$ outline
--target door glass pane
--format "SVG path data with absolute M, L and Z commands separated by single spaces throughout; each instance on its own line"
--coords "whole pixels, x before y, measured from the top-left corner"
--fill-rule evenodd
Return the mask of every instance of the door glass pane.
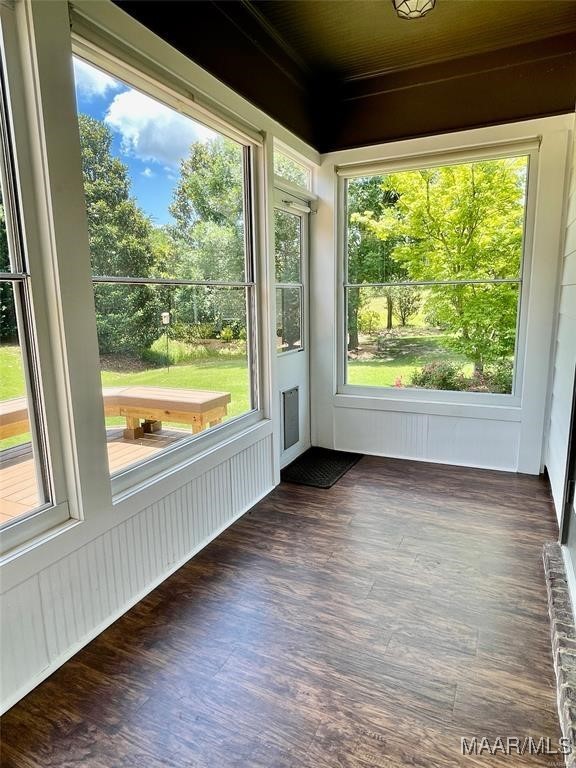
M 280 287 L 276 289 L 276 322 L 277 352 L 283 352 L 297 350 L 303 348 L 302 339 L 302 292 L 300 286 Z
M 301 217 L 276 208 L 275 213 L 275 255 L 276 283 L 299 283 L 301 279 Z
M 24 354 L 20 341 L 20 323 L 18 318 L 21 314 L 16 308 L 18 284 L 2 281 L 0 285 L 0 524 L 5 524 L 32 511 L 46 501 L 37 464 L 37 450 L 30 424 L 29 406 L 31 401 L 27 380 Z M 0 230 L 0 249 L 4 232 Z

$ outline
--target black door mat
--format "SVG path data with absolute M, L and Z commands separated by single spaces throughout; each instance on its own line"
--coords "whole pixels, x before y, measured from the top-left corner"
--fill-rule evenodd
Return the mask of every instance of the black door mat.
M 316 447 L 312 447 L 281 471 L 281 480 L 285 482 L 326 489 L 333 485 L 362 458 L 361 454 L 350 453 Z

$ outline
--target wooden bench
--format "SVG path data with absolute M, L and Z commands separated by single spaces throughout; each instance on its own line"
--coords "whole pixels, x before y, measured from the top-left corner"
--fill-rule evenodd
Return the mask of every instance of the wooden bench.
M 193 435 L 219 423 L 227 415 L 227 407 L 231 400 L 231 393 L 196 390 L 184 390 L 143 386 L 143 387 L 110 388 L 103 390 L 104 402 L 106 416 L 122 416 L 126 418 L 126 427 L 123 438 L 132 440 L 142 437 L 145 433 L 156 432 L 162 428 L 162 421 L 190 424 Z
M 141 437 L 146 433 L 159 431 L 162 427 L 162 420 L 190 425 L 193 434 L 220 423 L 227 413 L 227 407 L 231 400 L 231 393 L 196 390 L 186 390 L 152 387 L 123 387 L 103 389 L 104 408 L 106 416 L 123 416 L 126 420 L 125 439 L 133 440 Z M 0 440 L 29 431 L 27 398 L 17 398 L 0 402 Z

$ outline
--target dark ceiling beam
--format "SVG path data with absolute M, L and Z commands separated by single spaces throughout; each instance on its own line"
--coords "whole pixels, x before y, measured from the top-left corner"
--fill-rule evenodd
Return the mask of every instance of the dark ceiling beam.
M 164 0 L 157 2 L 146 0 L 113 0 L 119 7 L 192 60 L 310 144 L 315 145 L 318 138 L 315 134 L 309 83 L 306 74 L 291 55 L 268 34 L 244 2 L 225 2 L 221 0 L 197 0 L 193 2 L 182 2 L 178 0 Z
M 340 86 L 337 113 L 316 128 L 323 139 L 319 148 L 323 152 L 540 117 L 573 112 L 576 104 L 576 34 L 566 34 L 531 43 L 418 68 L 347 81 Z

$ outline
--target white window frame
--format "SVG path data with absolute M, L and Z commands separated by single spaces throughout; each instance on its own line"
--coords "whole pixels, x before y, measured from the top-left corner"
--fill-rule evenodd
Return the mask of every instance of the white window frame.
M 27 381 L 27 396 L 32 401 L 29 413 L 32 431 L 38 433 L 38 450 L 34 457 L 37 471 L 43 475 L 47 501 L 28 513 L 4 524 L 0 529 L 0 558 L 9 559 L 21 546 L 37 541 L 50 531 L 58 530 L 77 517 L 77 510 L 71 510 L 68 500 L 67 477 L 62 459 L 64 440 L 62 430 L 64 425 L 55 406 L 57 399 L 57 385 L 53 375 L 55 356 L 63 352 L 57 340 L 52 337 L 47 320 L 50 311 L 46 291 L 48 265 L 42 260 L 42 225 L 37 216 L 36 187 L 30 163 L 28 142 L 28 119 L 23 91 L 26 86 L 22 68 L 21 50 L 22 34 L 15 15 L 16 9 L 2 2 L 0 9 L 2 20 L 0 28 L 3 68 L 6 125 L 1 126 L 6 147 L 4 161 L 8 178 L 5 207 L 12 206 L 16 211 L 12 225 L 18 230 L 15 234 L 20 242 L 25 268 L 23 274 L 28 296 L 23 319 L 25 328 L 20 330 L 20 343 Z
M 533 139 L 485 145 L 468 149 L 428 153 L 388 160 L 342 166 L 337 168 L 338 220 L 338 244 L 339 256 L 337 314 L 339 319 L 337 333 L 337 395 L 387 399 L 402 402 L 420 402 L 517 407 L 521 405 L 526 351 L 528 316 L 528 298 L 530 294 L 530 277 L 532 266 L 540 138 Z M 347 230 L 346 181 L 351 178 L 459 164 L 481 160 L 501 159 L 520 156 L 528 157 L 527 187 L 522 260 L 519 281 L 519 294 L 512 394 L 467 392 L 413 388 L 382 387 L 350 384 L 346 383 L 347 365 L 347 303 L 346 299 L 347 271 Z M 366 288 L 374 285 L 366 282 Z
M 260 290 L 261 285 L 258 230 L 259 192 L 257 181 L 264 154 L 261 136 L 243 125 L 222 118 L 210 109 L 199 106 L 178 82 L 170 77 L 159 79 L 155 70 L 149 71 L 144 62 L 134 61 L 123 51 L 112 51 L 84 36 L 73 32 L 72 37 L 72 50 L 74 55 L 195 121 L 201 123 L 245 148 L 245 200 L 247 204 L 245 212 L 246 241 L 247 245 L 245 285 L 249 295 L 248 326 L 248 364 L 250 372 L 251 399 L 253 406 L 249 411 L 201 433 L 184 438 L 147 459 L 110 475 L 113 501 L 116 505 L 181 464 L 216 448 L 260 422 L 264 419 L 262 371 L 262 354 Z M 163 282 L 150 279 L 154 283 Z
M 308 302 L 306 293 L 308 284 L 309 254 L 309 217 L 312 211 L 309 205 L 310 201 L 277 188 L 274 193 L 274 210 L 279 210 L 298 217 L 300 224 L 300 280 L 296 283 L 274 282 L 275 289 L 290 288 L 300 288 L 300 301 L 301 315 L 300 319 L 301 333 L 301 344 L 298 348 L 284 351 L 276 349 L 276 355 L 284 357 L 307 351 L 308 343 L 309 319 L 307 309 Z
M 273 155 L 272 162 L 274 167 L 274 163 L 276 152 L 281 154 L 309 172 L 309 184 L 304 186 L 291 182 L 277 175 L 273 171 L 274 185 L 275 188 L 302 200 L 308 201 L 314 199 L 315 177 L 315 169 L 310 163 L 291 148 L 285 144 L 276 139 L 273 141 Z

